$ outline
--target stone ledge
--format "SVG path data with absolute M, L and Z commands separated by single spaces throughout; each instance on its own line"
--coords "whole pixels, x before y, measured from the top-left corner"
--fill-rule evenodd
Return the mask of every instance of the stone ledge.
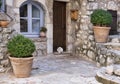
M 102 44 L 104 45 L 108 46 L 106 45 L 116 46 L 120 46 L 120 43 L 117 43 L 110 42 Z
M 30 38 L 32 41 L 37 42 L 46 42 L 47 40 L 47 38 Z

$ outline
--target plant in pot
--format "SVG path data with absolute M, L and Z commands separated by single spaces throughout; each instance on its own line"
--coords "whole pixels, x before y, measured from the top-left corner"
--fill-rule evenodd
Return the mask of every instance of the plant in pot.
M 35 50 L 35 46 L 33 42 L 28 38 L 18 34 L 19 35 L 15 36 L 8 42 L 7 47 L 8 51 L 10 54 L 9 58 L 13 69 L 13 71 L 16 77 L 20 78 L 23 77 L 23 78 L 25 77 L 29 77 L 30 75 L 31 70 L 33 61 L 34 56 L 33 58 L 32 54 Z
M 47 28 L 45 27 L 41 27 L 40 33 L 40 37 L 46 37 Z
M 98 42 L 102 43 L 107 42 L 110 29 L 112 28 L 108 26 L 111 24 L 112 20 L 112 16 L 108 11 L 101 9 L 97 9 L 96 11 L 95 9 L 91 15 L 91 23 L 93 24 L 93 28 L 95 37 L 95 41 Z

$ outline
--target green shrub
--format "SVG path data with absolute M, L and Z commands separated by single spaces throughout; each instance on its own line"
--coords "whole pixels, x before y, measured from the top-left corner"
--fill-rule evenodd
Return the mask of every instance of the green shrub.
M 41 27 L 40 33 L 41 32 L 47 32 L 47 28 L 45 27 Z
M 7 46 L 8 50 L 8 51 L 11 55 L 11 56 L 19 58 L 22 58 L 31 56 L 32 54 L 35 50 L 35 46 L 33 42 L 29 39 L 21 35 L 18 35 L 14 37 L 8 42 Z
M 109 26 L 107 25 L 111 24 L 112 20 L 112 16 L 109 12 L 102 9 L 97 9 L 96 11 L 95 9 L 91 15 L 91 23 L 96 26 L 96 25 L 99 26 Z

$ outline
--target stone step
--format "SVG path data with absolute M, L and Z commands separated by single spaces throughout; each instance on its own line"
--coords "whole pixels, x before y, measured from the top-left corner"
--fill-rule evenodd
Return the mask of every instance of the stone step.
M 71 56 L 71 53 L 65 52 L 59 53 L 57 52 L 52 53 L 56 56 Z
M 103 67 L 97 71 L 96 76 L 97 81 L 101 82 L 103 84 L 120 84 L 120 77 L 114 75 L 110 75 L 106 73 L 106 69 L 107 68 Z
M 97 47 L 97 51 L 98 49 L 97 54 L 99 56 L 95 57 L 97 58 L 97 62 L 101 64 L 99 65 L 103 65 L 116 64 L 120 64 L 120 43 L 97 43 L 96 45 Z
M 120 35 L 110 35 L 109 38 L 108 42 L 116 43 L 120 43 Z
M 111 49 L 107 51 L 111 52 L 114 57 L 113 58 L 113 62 L 116 64 L 120 64 L 120 51 L 118 50 Z
M 102 44 L 106 47 L 105 48 L 109 49 L 120 50 L 120 43 L 115 43 L 110 42 Z

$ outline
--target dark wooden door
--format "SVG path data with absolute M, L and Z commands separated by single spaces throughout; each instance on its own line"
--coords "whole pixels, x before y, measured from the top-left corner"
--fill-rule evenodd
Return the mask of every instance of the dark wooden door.
M 62 47 L 65 52 L 66 48 L 66 3 L 64 2 L 60 2 L 54 1 L 53 10 L 53 51 L 57 51 L 58 46 L 59 47 Z

